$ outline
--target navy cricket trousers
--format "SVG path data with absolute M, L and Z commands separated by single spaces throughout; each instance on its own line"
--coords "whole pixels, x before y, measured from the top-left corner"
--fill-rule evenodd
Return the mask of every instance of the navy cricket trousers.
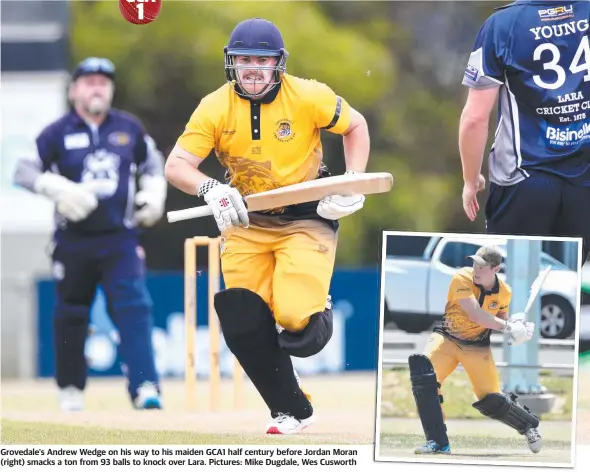
M 583 237 L 582 264 L 586 261 L 590 247 L 590 187 L 575 186 L 563 179 L 554 175 L 534 170 L 527 179 L 510 186 L 500 186 L 491 182 L 489 196 L 485 206 L 486 232 L 490 234 L 544 236 L 569 237 Z
M 119 333 L 120 341 L 119 351 L 126 368 L 129 382 L 128 388 L 131 399 L 135 399 L 137 387 L 145 382 L 157 383 L 158 379 L 155 364 L 152 340 L 152 301 L 145 283 L 145 263 L 142 250 L 134 233 L 125 231 L 104 235 L 79 237 L 65 234 L 56 235 L 56 244 L 52 253 L 54 278 L 56 286 L 56 304 L 54 310 L 54 334 L 56 365 L 56 380 L 59 387 L 73 385 L 82 390 L 86 385 L 87 367 L 84 352 L 90 317 L 90 310 L 99 284 L 105 293 L 108 312 Z

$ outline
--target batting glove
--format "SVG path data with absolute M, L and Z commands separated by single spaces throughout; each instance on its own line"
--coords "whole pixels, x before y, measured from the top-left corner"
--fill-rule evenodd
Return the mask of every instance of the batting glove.
M 525 325 L 527 329 L 527 334 L 525 340 L 525 341 L 529 341 L 533 336 L 535 331 L 535 323 L 531 322 L 526 322 Z
M 523 342 L 529 341 L 533 337 L 535 329 L 535 322 L 526 322 L 527 314 L 525 313 L 516 313 L 510 317 L 510 321 L 519 321 L 525 324 L 526 330 L 526 334 L 525 338 Z
M 365 195 L 360 194 L 351 196 L 337 195 L 333 195 L 325 197 L 319 202 L 317 209 L 317 214 L 323 218 L 331 220 L 336 220 L 350 215 L 363 208 L 365 199 Z M 357 173 L 354 171 L 346 171 L 344 175 L 353 175 Z
M 242 226 L 246 229 L 249 225 L 249 221 L 248 212 L 243 199 L 238 190 L 226 184 L 222 184 L 218 181 L 214 179 L 210 179 L 201 184 L 198 190 L 198 195 L 203 196 L 205 201 L 211 209 L 219 229 L 222 233 L 233 226 Z
M 528 331 L 527 327 L 522 320 L 508 320 L 505 327 L 503 331 L 504 332 L 509 334 L 508 345 L 518 345 L 523 343 L 527 341 Z

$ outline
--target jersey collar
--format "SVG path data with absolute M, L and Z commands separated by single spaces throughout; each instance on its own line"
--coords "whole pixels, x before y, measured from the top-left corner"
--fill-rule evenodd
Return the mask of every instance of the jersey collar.
M 497 274 L 495 277 L 495 283 L 493 287 L 489 290 L 485 290 L 482 285 L 475 283 L 475 284 L 483 293 L 484 291 L 486 295 L 490 295 L 499 293 L 499 280 Z
M 87 122 L 78 114 L 76 110 L 72 107 L 69 114 L 69 121 L 76 126 L 84 125 L 88 126 Z M 104 126 L 112 117 L 113 113 L 112 109 L 109 109 L 106 116 L 104 121 L 101 123 L 100 127 Z

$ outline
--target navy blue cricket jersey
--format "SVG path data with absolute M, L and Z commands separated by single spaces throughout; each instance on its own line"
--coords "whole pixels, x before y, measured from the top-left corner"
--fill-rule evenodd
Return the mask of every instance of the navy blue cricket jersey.
M 494 143 L 490 153 L 490 181 L 500 185 L 510 185 L 525 179 L 532 170 L 540 170 L 558 175 L 579 186 L 590 186 L 590 54 L 589 33 L 590 1 L 556 1 L 520 0 L 500 8 L 488 18 L 479 31 L 464 74 L 463 84 L 476 89 L 485 89 L 499 86 L 498 123 Z
M 32 160 L 26 160 L 27 167 L 20 171 L 20 184 L 32 190 L 36 178 L 40 172 L 52 171 L 65 177 L 74 182 L 87 182 L 98 186 L 100 190 L 97 196 L 99 203 L 97 208 L 85 219 L 78 222 L 71 222 L 56 213 L 58 230 L 78 234 L 92 234 L 109 233 L 136 227 L 133 218 L 135 208 L 134 200 L 137 189 L 136 181 L 139 174 L 161 175 L 163 171 L 163 160 L 153 141 L 135 116 L 112 108 L 103 123 L 98 127 L 89 125 L 73 110 L 48 126 L 41 132 L 36 141 L 38 155 Z

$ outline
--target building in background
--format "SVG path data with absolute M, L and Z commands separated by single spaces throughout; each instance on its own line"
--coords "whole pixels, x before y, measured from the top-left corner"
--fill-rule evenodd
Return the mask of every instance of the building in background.
M 34 277 L 48 274 L 50 266 L 45 251 L 53 225 L 53 205 L 46 200 L 14 186 L 12 181 L 16 160 L 21 155 L 35 152 L 35 136 L 48 124 L 67 110 L 69 5 L 67 1 L 20 1 L 16 2 L 3 2 L 1 13 L 1 89 L 2 111 L 0 184 L 0 219 L 2 243 L 1 275 L 2 293 L 1 301 L 2 323 L 2 376 L 31 376 L 34 363 L 30 361 L 34 351 L 34 327 L 36 323 L 36 287 Z

